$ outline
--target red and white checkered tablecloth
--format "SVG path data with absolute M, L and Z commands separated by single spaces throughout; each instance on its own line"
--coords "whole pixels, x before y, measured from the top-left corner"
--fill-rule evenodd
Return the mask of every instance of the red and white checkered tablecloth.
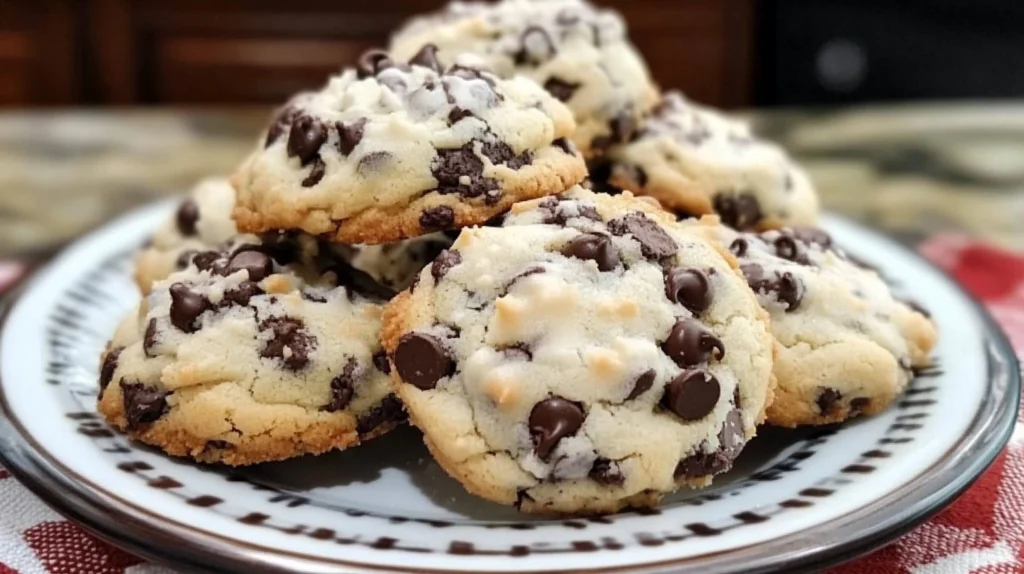
M 835 569 L 833 574 L 1003 574 L 1024 572 L 1024 425 L 1019 423 L 1009 445 L 983 477 L 949 508 L 896 542 L 872 554 Z M 172 571 L 145 562 L 93 538 L 44 505 L 0 467 L 0 574 L 168 574 Z M 1024 257 L 987 247 L 962 236 L 945 235 L 933 237 L 920 246 L 920 252 L 947 270 L 987 306 L 990 312 L 1009 335 L 1019 356 L 1024 356 Z M 0 262 L 0 292 L 14 283 L 25 271 L 24 265 Z

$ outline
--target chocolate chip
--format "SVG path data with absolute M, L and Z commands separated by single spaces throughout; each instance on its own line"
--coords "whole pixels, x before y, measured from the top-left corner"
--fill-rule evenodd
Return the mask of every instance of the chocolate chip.
M 196 321 L 203 313 L 212 308 L 210 301 L 203 295 L 193 291 L 186 285 L 182 283 L 174 283 L 170 288 L 171 303 L 169 312 L 171 323 L 180 330 L 186 333 L 194 333 L 200 327 L 196 325 Z
M 725 351 L 723 342 L 711 331 L 698 321 L 691 318 L 678 319 L 673 326 L 668 337 L 662 346 L 665 353 L 681 367 L 688 367 L 705 363 L 712 359 L 720 360 L 724 357 Z
M 225 292 L 224 297 L 220 305 L 223 306 L 229 306 L 233 305 L 240 306 L 248 306 L 253 297 L 265 294 L 265 291 L 256 283 L 252 281 L 244 281 L 236 287 Z
M 521 154 L 516 155 L 509 145 L 501 141 L 494 141 L 492 142 L 484 142 L 481 147 L 481 153 L 491 161 L 495 165 L 505 165 L 511 169 L 517 170 L 532 163 L 532 155 L 529 151 L 525 151 Z
M 424 67 L 431 69 L 439 74 L 443 73 L 444 69 L 438 60 L 437 55 L 438 47 L 433 44 L 425 44 L 413 57 L 408 63 Z
M 235 254 L 230 260 L 227 267 L 228 274 L 232 274 L 243 270 L 247 272 L 249 280 L 255 282 L 261 281 L 273 272 L 273 262 L 269 256 L 261 252 L 252 250 L 247 250 Z
M 858 397 L 850 400 L 850 409 L 851 415 L 859 414 L 863 412 L 870 404 L 870 399 L 866 397 Z
M 718 436 L 720 447 L 712 453 L 698 452 L 683 459 L 678 463 L 674 473 L 675 478 L 699 478 L 724 472 L 731 468 L 734 460 L 739 454 L 745 442 L 745 435 L 743 428 L 742 413 L 738 409 L 734 409 L 728 413 Z
M 604 154 L 605 151 L 614 143 L 611 137 L 605 135 L 594 137 L 591 141 L 591 152 L 599 156 Z
M 103 360 L 100 371 L 99 381 L 100 393 L 102 394 L 110 383 L 117 368 L 119 356 L 125 347 L 117 347 L 109 350 Z
M 713 198 L 713 208 L 719 215 L 723 224 L 738 230 L 752 230 L 762 218 L 759 202 L 753 195 L 744 193 L 736 195 L 721 193 Z
M 455 215 L 452 207 L 445 205 L 441 205 L 425 209 L 421 214 L 419 218 L 419 223 L 421 227 L 427 230 L 436 230 L 448 228 L 454 225 L 455 221 Z
M 323 123 L 311 116 L 301 115 L 294 120 L 291 127 L 287 144 L 287 152 L 289 157 L 298 157 L 303 166 L 307 165 L 319 156 L 320 148 L 327 138 L 327 131 Z
M 749 242 L 746 238 L 740 237 L 732 242 L 729 247 L 729 251 L 737 257 L 744 257 L 747 253 L 749 249 Z
M 535 452 L 541 460 L 547 461 L 559 441 L 564 437 L 574 435 L 584 423 L 585 415 L 580 405 L 558 396 L 553 396 L 536 404 L 531 411 L 529 419 L 529 430 L 535 446 Z
M 359 161 L 357 165 L 357 172 L 364 176 L 372 174 L 379 171 L 390 162 L 393 157 L 392 153 L 385 151 L 375 151 L 365 154 Z
M 127 382 L 122 379 L 121 384 L 124 414 L 127 421 L 127 429 L 132 430 L 137 430 L 143 425 L 155 422 L 165 413 L 167 407 L 166 398 L 170 393 L 146 386 L 140 382 Z
M 405 420 L 406 416 L 402 403 L 393 395 L 389 395 L 383 399 L 379 405 L 372 408 L 369 414 L 359 419 L 357 423 L 357 431 L 360 435 L 364 435 L 376 429 L 382 425 L 389 422 L 401 422 Z
M 362 377 L 363 373 L 357 361 L 353 358 L 349 358 L 341 373 L 330 382 L 331 396 L 329 404 L 322 409 L 327 412 L 335 412 L 345 409 L 350 403 L 355 391 L 355 384 Z
M 775 252 L 778 257 L 804 265 L 809 264 L 809 261 L 804 244 L 794 237 L 783 234 L 777 237 L 774 241 Z
M 436 281 L 440 281 L 448 272 L 451 268 L 461 263 L 462 259 L 461 254 L 455 249 L 442 251 L 434 260 L 431 266 L 431 273 Z
M 791 312 L 798 308 L 804 296 L 804 284 L 790 272 L 777 272 L 767 275 L 761 265 L 754 263 L 748 263 L 739 266 L 752 290 L 758 293 L 766 295 L 774 293 L 779 302 L 786 304 L 786 311 Z
M 449 113 L 448 119 L 449 125 L 453 125 L 457 123 L 461 120 L 470 117 L 475 117 L 471 111 L 462 108 L 458 106 L 454 106 Z
M 454 362 L 441 342 L 434 336 L 424 333 L 409 333 L 402 336 L 394 354 L 394 361 L 399 374 L 403 380 L 423 390 L 429 390 L 434 388 L 439 380 L 450 375 L 454 368 Z
M 676 254 L 678 247 L 674 240 L 654 221 L 641 212 L 633 212 L 608 222 L 608 228 L 613 234 L 621 236 L 632 235 L 634 239 L 640 243 L 642 253 L 644 257 L 654 260 L 660 260 Z
M 676 267 L 670 270 L 665 275 L 665 289 L 666 295 L 670 301 L 681 304 L 697 316 L 708 308 L 713 301 L 714 291 L 707 274 L 700 269 Z
M 538 209 L 543 215 L 542 222 L 546 224 L 551 224 L 565 226 L 570 218 L 577 217 L 581 217 L 595 221 L 601 221 L 601 218 L 594 206 L 574 200 L 566 200 L 560 201 L 554 197 L 550 196 L 538 204 Z
M 521 47 L 515 56 L 516 64 L 521 65 L 528 63 L 537 64 L 545 61 L 549 59 L 556 53 L 556 49 L 553 40 L 546 30 L 536 25 L 530 25 L 522 33 L 520 37 L 520 43 Z
M 322 179 L 325 174 L 326 166 L 322 159 L 319 157 L 315 157 L 312 163 L 312 167 L 309 174 L 305 177 L 301 183 L 302 187 L 313 187 Z
M 206 251 L 194 255 L 192 258 L 192 263 L 201 271 L 212 271 L 215 262 L 223 256 L 215 251 Z
M 310 353 L 317 347 L 317 338 L 308 332 L 302 320 L 290 317 L 270 317 L 259 324 L 260 331 L 271 331 L 271 337 L 265 344 L 259 355 L 264 358 L 276 358 L 281 360 L 288 369 L 295 371 L 301 370 L 308 365 Z
M 594 462 L 588 475 L 591 479 L 600 484 L 606 486 L 620 486 L 624 484 L 625 478 L 618 462 L 612 461 L 608 459 L 599 457 Z
M 563 256 L 595 261 L 600 271 L 610 271 L 616 269 L 621 263 L 620 258 L 611 239 L 607 236 L 591 233 L 584 233 L 574 238 L 562 248 L 561 252 Z
M 842 398 L 842 394 L 838 390 L 831 388 L 821 388 L 816 401 L 819 411 L 822 415 L 827 416 L 834 413 Z
M 656 371 L 653 369 L 649 369 L 638 376 L 633 384 L 633 388 L 625 400 L 632 400 L 637 398 L 651 388 L 656 378 Z
M 339 136 L 337 146 L 340 153 L 344 156 L 350 155 L 363 138 L 367 122 L 367 118 L 362 118 L 350 123 L 337 122 L 336 127 Z
M 666 385 L 665 390 L 661 403 L 664 408 L 671 411 L 687 422 L 701 419 L 713 411 L 720 397 L 720 386 L 716 378 L 703 368 L 687 369 Z
M 378 49 L 373 49 L 365 52 L 360 56 L 357 66 L 357 77 L 360 79 L 376 76 L 377 73 L 386 68 L 393 66 L 393 62 L 389 54 L 385 51 Z
M 286 126 L 290 125 L 299 111 L 295 106 L 289 104 L 278 110 L 271 122 L 265 141 L 265 147 L 271 146 L 284 133 Z
M 579 88 L 580 84 L 567 82 L 558 78 L 552 77 L 545 82 L 543 87 L 547 91 L 555 98 L 563 102 L 568 102 L 572 97 L 577 89 Z
M 437 191 L 441 194 L 458 194 L 470 198 L 477 197 L 497 189 L 497 184 L 492 180 L 483 176 L 484 164 L 474 151 L 472 141 L 459 148 L 455 149 L 437 149 L 437 158 L 432 167 L 432 174 L 438 181 Z M 463 184 L 464 177 L 469 179 L 469 184 Z
M 197 228 L 196 226 L 200 216 L 199 208 L 197 204 L 193 199 L 190 198 L 183 201 L 180 205 L 176 213 L 176 221 L 179 232 L 186 237 L 191 237 L 197 235 Z
M 643 189 L 647 184 L 648 179 L 646 172 L 640 167 L 630 164 L 619 164 L 615 166 L 614 171 L 633 184 L 636 188 Z
M 386 352 L 382 350 L 373 355 L 372 360 L 377 370 L 384 374 L 390 374 L 391 368 Z
M 615 118 L 611 120 L 610 125 L 612 133 L 612 137 L 614 141 L 623 143 L 631 140 L 636 132 L 637 122 L 633 115 L 627 111 L 622 111 Z
M 154 358 L 153 347 L 156 346 L 158 333 L 157 326 L 157 320 L 154 318 L 148 322 L 144 335 L 143 342 L 143 351 L 147 358 Z
M 829 249 L 832 245 L 832 239 L 828 233 L 820 229 L 809 227 L 796 227 L 789 230 L 789 233 L 794 237 L 806 243 L 818 245 L 824 249 Z
M 575 145 L 571 141 L 566 138 L 558 138 L 552 142 L 552 145 L 558 147 L 567 154 L 572 155 L 576 155 L 577 151 Z

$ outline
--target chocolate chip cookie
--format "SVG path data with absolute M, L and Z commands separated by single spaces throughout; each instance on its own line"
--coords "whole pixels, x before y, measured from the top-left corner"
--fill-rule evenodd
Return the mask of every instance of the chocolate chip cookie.
M 184 269 L 191 255 L 218 245 L 238 234 L 231 216 L 235 201 L 235 192 L 226 178 L 210 178 L 199 183 L 187 198 L 183 200 L 173 214 L 152 236 L 135 258 L 135 281 L 144 295 L 148 293 L 153 283 L 162 280 L 175 271 Z
M 398 57 L 411 57 L 426 43 L 439 46 L 439 57 L 444 63 L 481 62 L 503 77 L 520 75 L 534 80 L 571 109 L 578 125 L 573 140 L 588 158 L 601 156 L 611 144 L 630 140 L 641 118 L 657 100 L 656 91 L 645 64 L 627 37 L 625 24 L 620 16 L 611 10 L 599 9 L 581 0 L 530 1 L 526 0 L 506 0 L 495 3 L 454 2 L 438 13 L 414 18 L 393 36 L 391 48 Z
M 401 405 L 389 390 L 388 365 L 378 341 L 382 301 L 391 294 L 342 261 L 324 253 L 310 265 L 295 259 L 295 252 L 308 251 L 317 243 L 310 238 L 305 247 L 294 245 L 292 237 L 284 241 L 235 242 L 230 248 L 194 254 L 189 267 L 154 285 L 138 312 L 127 319 L 106 349 L 101 364 L 99 410 L 110 423 L 137 440 L 198 461 L 244 465 L 349 447 L 390 430 L 404 417 Z
M 771 331 L 780 345 L 774 368 L 778 383 L 775 402 L 768 408 L 768 423 L 784 426 L 836 423 L 858 415 L 871 415 L 884 409 L 903 391 L 915 368 L 926 366 L 937 335 L 935 326 L 919 306 L 896 299 L 877 273 L 854 261 L 835 246 L 827 233 L 815 228 L 789 228 L 758 233 L 741 233 L 706 222 L 691 224 L 715 238 L 736 257 L 751 289 L 771 316 Z
M 627 506 L 650 506 L 681 485 L 705 486 L 714 475 L 728 470 L 761 419 L 772 392 L 772 342 L 765 315 L 741 277 L 711 242 L 678 226 L 655 209 L 630 197 L 596 199 L 584 190 L 576 190 L 573 199 L 538 199 L 507 218 L 504 227 L 465 228 L 453 245 L 424 270 L 412 288 L 396 297 L 385 310 L 382 340 L 390 358 L 393 383 L 438 463 L 472 493 L 531 513 L 564 514 L 610 513 Z
M 524 78 L 501 79 L 491 73 L 461 65 L 442 68 L 432 46 L 424 46 L 404 64 L 377 50 L 364 54 L 357 69 L 347 69 L 318 92 L 298 95 L 276 113 L 258 148 L 244 163 L 233 179 L 238 195 L 234 216 L 241 232 L 296 229 L 344 243 L 382 243 L 483 222 L 520 200 L 560 193 L 586 176 L 584 161 L 570 141 L 575 125 L 570 110 L 534 83 Z
M 608 154 L 612 162 L 610 185 L 657 198 L 665 208 L 687 215 L 717 214 L 726 225 L 743 230 L 762 230 L 786 226 L 806 226 L 815 224 L 818 216 L 818 201 L 816 192 L 806 173 L 779 147 L 753 135 L 747 125 L 708 108 L 693 104 L 678 93 L 668 93 L 642 125 L 635 140 L 612 149 Z

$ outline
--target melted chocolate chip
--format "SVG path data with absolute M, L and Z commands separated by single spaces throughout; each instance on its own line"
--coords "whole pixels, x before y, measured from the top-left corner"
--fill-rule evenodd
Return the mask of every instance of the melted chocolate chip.
M 529 416 L 529 430 L 535 446 L 535 452 L 541 460 L 547 461 L 560 440 L 564 437 L 574 435 L 584 423 L 585 415 L 580 405 L 560 397 L 555 396 L 543 400 L 534 406 Z
M 227 274 L 232 274 L 241 271 L 246 271 L 250 281 L 257 282 L 261 281 L 268 276 L 273 273 L 273 261 L 269 256 L 259 251 L 251 250 L 238 252 L 231 257 L 227 266 Z
M 345 409 L 350 403 L 354 395 L 356 382 L 362 377 L 363 373 L 357 361 L 353 358 L 349 358 L 341 373 L 330 382 L 331 396 L 329 404 L 322 409 L 327 412 L 334 412 Z
M 147 358 L 154 358 L 153 349 L 157 342 L 158 331 L 157 326 L 157 320 L 154 318 L 148 322 L 144 335 L 143 342 L 143 351 Z
M 466 109 L 462 108 L 458 106 L 454 106 L 449 113 L 448 119 L 449 125 L 453 125 L 457 123 L 463 119 L 471 117 L 475 117 L 473 113 Z
M 272 333 L 270 340 L 266 342 L 260 353 L 260 357 L 280 359 L 287 368 L 294 371 L 300 370 L 308 365 L 310 353 L 317 347 L 317 338 L 307 331 L 302 320 L 290 317 L 271 317 L 261 322 L 259 326 L 261 331 L 268 331 Z
M 289 126 L 299 112 L 298 109 L 291 105 L 286 105 L 277 112 L 272 120 L 266 136 L 265 147 L 271 146 L 284 133 L 286 126 Z
M 776 255 L 781 258 L 801 264 L 807 265 L 809 262 L 804 244 L 794 237 L 788 235 L 782 234 L 775 239 L 774 244 Z
M 387 355 L 382 349 L 372 356 L 372 361 L 377 370 L 384 374 L 390 374 L 391 368 Z
M 363 138 L 367 121 L 366 117 L 349 123 L 337 122 L 336 127 L 339 136 L 337 144 L 337 147 L 342 156 L 346 156 L 350 155 Z
M 552 145 L 558 147 L 568 155 L 576 155 L 577 151 L 575 145 L 571 141 L 566 138 L 558 138 L 552 142 Z
M 419 217 L 419 223 L 421 227 L 427 230 L 438 230 L 448 228 L 454 225 L 455 221 L 455 216 L 454 211 L 450 206 L 444 205 L 431 207 L 424 210 Z
M 461 254 L 455 249 L 442 251 L 434 260 L 431 266 L 431 273 L 436 281 L 440 281 L 448 272 L 451 268 L 461 263 L 462 259 Z
M 118 360 L 121 353 L 125 347 L 117 347 L 109 350 L 103 360 L 100 371 L 99 381 L 100 393 L 102 394 L 112 380 L 118 365 Z
M 301 183 L 302 187 L 312 187 L 319 183 L 325 174 L 326 166 L 322 159 L 318 156 L 313 159 L 312 166 L 309 174 L 305 177 Z
M 360 435 L 364 435 L 376 429 L 385 423 L 394 422 L 400 423 L 405 420 L 406 416 L 402 403 L 393 395 L 389 395 L 383 399 L 379 405 L 372 408 L 369 414 L 359 419 L 357 423 L 357 431 Z
M 653 260 L 660 260 L 676 254 L 678 247 L 674 240 L 654 221 L 641 212 L 633 212 L 608 222 L 608 228 L 613 234 L 621 236 L 632 235 L 634 239 L 640 243 L 641 251 L 644 257 Z
M 744 257 L 747 253 L 749 249 L 749 242 L 746 238 L 738 237 L 729 245 L 729 251 L 737 257 Z
M 858 397 L 850 400 L 850 415 L 856 415 L 861 414 L 870 404 L 871 400 L 866 397 Z
M 744 193 L 733 195 L 721 193 L 713 198 L 713 208 L 720 217 L 723 224 L 738 230 L 752 230 L 762 218 L 762 214 L 759 203 L 753 195 Z
M 171 303 L 169 312 L 171 323 L 180 330 L 186 333 L 194 333 L 200 327 L 196 325 L 196 321 L 203 313 L 212 308 L 210 301 L 203 295 L 193 291 L 183 283 L 174 283 L 170 288 Z
M 409 62 L 410 64 L 428 68 L 439 74 L 443 73 L 444 69 L 437 57 L 437 53 L 438 49 L 436 45 L 432 44 L 425 44 L 413 57 Z
M 665 390 L 661 403 L 663 407 L 677 415 L 684 420 L 691 421 L 699 420 L 708 415 L 715 408 L 720 396 L 720 384 L 713 375 L 702 368 L 687 369 L 666 385 Z
M 423 390 L 429 390 L 434 388 L 439 380 L 450 375 L 454 369 L 454 362 L 441 342 L 434 336 L 424 333 L 409 333 L 402 336 L 394 354 L 394 361 L 399 374 L 403 380 Z
M 322 122 L 310 116 L 302 115 L 295 119 L 291 127 L 287 144 L 287 152 L 289 157 L 298 157 L 304 167 L 309 164 L 318 157 L 320 148 L 327 138 L 327 130 Z
M 144 425 L 157 421 L 165 412 L 167 407 L 166 398 L 170 393 L 146 386 L 140 382 L 127 382 L 122 380 L 120 384 L 122 392 L 124 415 L 127 421 L 127 429 L 132 430 L 137 430 Z
M 730 469 L 735 459 L 739 454 L 745 442 L 745 435 L 743 428 L 742 413 L 737 409 L 732 409 L 727 415 L 723 426 L 718 435 L 720 445 L 716 451 L 709 453 L 699 451 L 683 459 L 678 463 L 674 473 L 675 478 L 699 478 L 724 472 Z
M 588 475 L 591 479 L 600 484 L 606 486 L 620 486 L 624 484 L 625 478 L 620 467 L 619 463 L 605 458 L 597 458 L 594 462 Z
M 724 357 L 725 351 L 723 342 L 711 331 L 698 321 L 691 318 L 684 318 L 678 320 L 672 327 L 669 335 L 662 347 L 665 353 L 681 367 L 688 367 L 705 363 L 714 358 L 720 360 Z
M 700 269 L 676 267 L 670 270 L 665 275 L 665 289 L 666 295 L 670 301 L 681 304 L 697 316 L 708 308 L 713 301 L 714 291 L 707 274 Z
M 612 133 L 613 141 L 622 143 L 630 141 L 635 135 L 637 126 L 637 122 L 633 115 L 627 111 L 622 111 L 615 118 L 611 120 L 610 125 Z
M 764 294 L 774 294 L 779 301 L 786 304 L 786 311 L 791 312 L 798 308 L 804 296 L 804 284 L 795 276 L 789 272 L 766 274 L 762 266 L 754 263 L 740 265 L 741 270 L 746 278 L 749 286 L 757 293 Z
M 207 251 L 195 254 L 192 258 L 192 263 L 201 271 L 212 271 L 215 262 L 221 258 L 221 254 L 215 251 Z
M 180 205 L 176 213 L 176 222 L 179 232 L 186 237 L 191 237 L 197 235 L 197 223 L 200 217 L 199 207 L 193 199 L 190 198 L 183 201 Z
M 827 416 L 834 413 L 842 398 L 842 394 L 838 390 L 831 388 L 821 388 L 816 401 L 819 411 L 822 415 Z
M 220 305 L 223 306 L 229 306 L 233 305 L 240 306 L 248 306 L 253 297 L 265 294 L 265 292 L 257 283 L 250 281 L 244 281 L 236 287 L 225 292 L 224 297 Z
M 568 102 L 580 86 L 580 84 L 567 82 L 558 78 L 550 77 L 544 84 L 544 89 L 557 99 L 563 102 Z
M 610 271 L 616 269 L 621 263 L 620 258 L 611 239 L 607 236 L 591 233 L 585 233 L 575 237 L 561 249 L 562 256 L 595 261 L 600 271 Z
M 633 388 L 630 393 L 626 398 L 626 400 L 632 400 L 637 398 L 651 388 L 656 378 L 656 371 L 653 369 L 649 369 L 638 376 L 633 384 Z
M 389 54 L 385 51 L 377 49 L 373 49 L 365 52 L 360 56 L 357 66 L 357 77 L 360 79 L 376 76 L 380 71 L 394 65 L 394 63 Z

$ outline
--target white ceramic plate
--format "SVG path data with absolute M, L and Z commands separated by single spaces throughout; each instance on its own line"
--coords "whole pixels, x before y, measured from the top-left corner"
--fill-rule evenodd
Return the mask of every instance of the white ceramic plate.
M 471 497 L 433 463 L 414 429 L 403 429 L 352 451 L 241 470 L 196 466 L 131 443 L 106 427 L 95 411 L 98 353 L 120 318 L 138 299 L 130 277 L 132 252 L 172 207 L 163 203 L 132 213 L 73 245 L 25 286 L 16 302 L 7 307 L 0 348 L 0 457 L 16 476 L 57 509 L 112 542 L 145 557 L 189 569 L 248 572 L 427 571 L 650 571 L 751 572 L 776 568 L 812 568 L 841 561 L 884 544 L 948 504 L 989 465 L 1010 435 L 1020 394 L 1019 370 L 1008 344 L 989 319 L 949 279 L 907 250 L 873 233 L 836 218 L 827 218 L 826 229 L 852 254 L 878 267 L 900 294 L 918 301 L 933 312 L 941 330 L 935 368 L 920 374 L 901 401 L 882 415 L 840 426 L 794 431 L 765 428 L 746 449 L 734 469 L 708 490 L 675 494 L 657 511 L 629 512 L 600 519 L 548 520 L 519 516 L 512 510 Z

